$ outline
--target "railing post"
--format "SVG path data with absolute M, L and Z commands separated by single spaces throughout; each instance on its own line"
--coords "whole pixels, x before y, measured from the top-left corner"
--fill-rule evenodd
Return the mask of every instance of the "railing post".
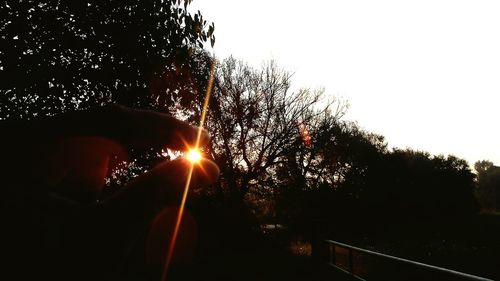
M 354 275 L 353 262 L 353 258 L 352 249 L 348 248 L 348 252 L 349 266 L 349 272 L 352 274 L 350 275 Z
M 328 244 L 329 248 L 329 260 L 330 264 L 335 265 L 336 263 L 336 256 L 335 245 L 333 244 Z
M 321 239 L 319 235 L 314 235 L 312 240 L 311 238 L 311 248 L 312 252 L 311 254 L 312 260 L 318 264 L 327 262 L 329 259 L 328 255 L 329 251 L 329 244 L 324 241 L 326 240 L 322 239 Z

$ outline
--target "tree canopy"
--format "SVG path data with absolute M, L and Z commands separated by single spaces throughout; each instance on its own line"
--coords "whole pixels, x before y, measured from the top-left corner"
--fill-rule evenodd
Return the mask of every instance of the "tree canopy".
M 187 64 L 194 49 L 199 48 L 207 41 L 214 43 L 214 25 L 207 22 L 199 11 L 193 15 L 186 10 L 191 0 L 139 0 L 112 1 L 27 0 L 23 1 L 6 1 L 0 9 L 0 28 L 2 32 L 0 39 L 0 105 L 0 119 L 15 118 L 29 119 L 41 115 L 52 115 L 69 110 L 82 109 L 114 102 L 132 106 L 165 110 L 193 92 L 194 87 Z
M 500 207 L 500 167 L 496 166 L 490 161 L 486 160 L 481 160 L 483 161 L 478 161 L 473 165 L 477 173 L 478 198 L 484 211 L 497 211 Z
M 267 188 L 280 182 L 276 177 L 276 170 L 278 166 L 287 161 L 287 155 L 292 148 L 300 143 L 302 149 L 307 150 L 311 140 L 306 130 L 315 129 L 311 125 L 318 122 L 320 116 L 326 114 L 330 118 L 338 118 L 343 112 L 343 108 L 336 108 L 335 112 L 328 109 L 334 104 L 328 103 L 320 106 L 323 90 L 300 89 L 296 92 L 291 92 L 291 74 L 278 67 L 275 62 L 271 61 L 259 69 L 252 68 L 246 64 L 231 57 L 223 61 L 218 69 L 215 88 L 213 93 L 207 128 L 212 133 L 214 138 L 211 150 L 212 155 L 222 169 L 224 182 L 228 184 L 231 191 L 243 195 L 249 191 L 250 185 L 259 186 Z
M 307 232 L 313 228 L 311 223 L 319 220 L 327 224 L 330 219 L 346 212 L 367 217 L 377 214 L 389 218 L 424 218 L 472 214 L 476 211 L 474 176 L 465 160 L 452 156 L 433 156 L 428 153 L 409 149 L 388 149 L 384 137 L 361 129 L 356 123 L 342 120 L 347 105 L 338 101 L 322 103 L 323 90 L 301 89 L 295 92 L 291 91 L 291 75 L 271 62 L 257 69 L 230 57 L 218 65 L 215 85 L 206 126 L 214 137 L 209 152 L 221 168 L 222 174 L 219 191 L 231 195 L 240 200 L 244 200 L 260 211 L 263 219 L 296 225 Z

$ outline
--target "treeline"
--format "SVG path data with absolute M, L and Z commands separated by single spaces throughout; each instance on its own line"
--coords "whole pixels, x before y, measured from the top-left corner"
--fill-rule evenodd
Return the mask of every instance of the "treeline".
M 327 238 L 346 242 L 402 257 L 477 273 L 491 269 L 486 266 L 482 267 L 475 261 L 467 261 L 466 267 L 456 260 L 482 246 L 480 236 L 472 232 L 484 223 L 477 214 L 480 209 L 477 198 L 477 179 L 466 161 L 454 156 L 432 155 L 426 152 L 409 149 L 390 149 L 384 137 L 364 130 L 355 122 L 343 120 L 348 107 L 344 101 L 328 99 L 323 90 L 300 89 L 292 92 L 292 75 L 270 61 L 258 69 L 231 57 L 218 63 L 206 127 L 213 137 L 210 147 L 206 147 L 206 153 L 215 160 L 221 169 L 221 178 L 217 185 L 205 191 L 204 196 L 192 206 L 203 225 L 200 229 L 205 239 L 206 252 L 209 257 L 219 249 L 231 249 L 233 256 L 252 256 L 254 249 L 263 245 L 255 233 L 263 230 L 273 242 L 287 248 L 290 241 L 312 242 Z M 199 109 L 203 99 L 201 94 L 194 107 Z M 200 118 L 195 109 L 193 120 Z M 481 251 L 480 256 L 489 257 Z
M 340 100 L 326 100 L 322 90 L 301 89 L 291 92 L 291 74 L 278 67 L 274 62 L 270 62 L 257 69 L 233 58 L 229 58 L 219 63 L 207 126 L 214 139 L 207 151 L 221 167 L 222 177 L 214 192 L 226 198 L 243 201 L 252 206 L 262 223 L 283 224 L 307 235 L 319 225 L 330 225 L 349 220 L 367 221 L 376 218 L 380 221 L 422 221 L 447 217 L 462 217 L 476 213 L 479 209 L 475 195 L 475 176 L 465 160 L 452 156 L 433 156 L 426 152 L 409 149 L 389 149 L 383 136 L 364 131 L 354 122 L 342 120 L 348 106 Z

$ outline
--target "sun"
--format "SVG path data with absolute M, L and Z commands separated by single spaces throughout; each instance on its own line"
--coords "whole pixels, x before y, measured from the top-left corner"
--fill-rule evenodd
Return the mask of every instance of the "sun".
M 201 160 L 202 156 L 199 150 L 195 149 L 191 149 L 187 152 L 186 157 L 190 162 L 195 163 L 199 162 Z

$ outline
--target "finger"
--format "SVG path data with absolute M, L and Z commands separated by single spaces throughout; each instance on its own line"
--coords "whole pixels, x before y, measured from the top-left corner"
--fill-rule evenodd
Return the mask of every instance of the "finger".
M 174 160 L 165 162 L 159 165 L 150 171 L 138 177 L 120 192 L 103 204 L 109 209 L 114 209 L 114 212 L 121 212 L 119 216 L 125 218 L 130 216 L 148 220 L 166 205 L 179 205 L 185 188 L 189 173 L 192 166 L 192 174 L 189 188 L 204 186 L 212 184 L 217 181 L 219 174 L 219 169 L 215 163 L 207 159 L 202 159 L 198 164 L 193 164 L 184 158 L 179 158 Z
M 195 145 L 199 133 L 200 135 L 199 145 L 205 145 L 209 139 L 208 134 L 205 130 L 192 126 L 187 123 L 162 113 L 152 111 L 132 109 L 120 106 L 113 106 L 104 114 L 112 115 L 121 118 L 116 122 L 117 126 L 110 132 L 114 138 L 138 148 L 155 147 L 161 147 L 165 145 L 176 150 L 184 150 Z
M 0 172 L 5 180 L 15 182 L 22 178 L 21 172 L 37 170 L 38 165 L 29 165 L 24 171 L 16 168 L 20 166 L 26 166 L 26 160 L 32 163 L 44 158 L 39 156 L 50 157 L 43 152 L 49 152 L 54 143 L 68 137 L 105 137 L 126 147 L 140 149 L 169 147 L 175 150 L 185 150 L 196 145 L 203 146 L 208 143 L 209 137 L 207 132 L 165 114 L 143 110 L 136 110 L 116 105 L 112 105 L 90 111 L 79 111 L 61 115 L 56 117 L 43 118 L 32 120 L 12 120 L 0 122 L 2 156 L 4 160 L 0 165 Z
M 197 145 L 202 146 L 208 143 L 209 139 L 208 133 L 204 130 L 162 113 L 146 110 L 133 109 L 117 105 L 110 105 L 88 113 L 82 112 L 77 112 L 64 116 L 60 116 L 56 121 L 66 134 L 89 135 L 97 135 L 110 138 L 130 147 L 139 149 L 152 148 L 150 147 L 159 148 L 166 146 L 175 150 L 186 150 L 199 142 Z

